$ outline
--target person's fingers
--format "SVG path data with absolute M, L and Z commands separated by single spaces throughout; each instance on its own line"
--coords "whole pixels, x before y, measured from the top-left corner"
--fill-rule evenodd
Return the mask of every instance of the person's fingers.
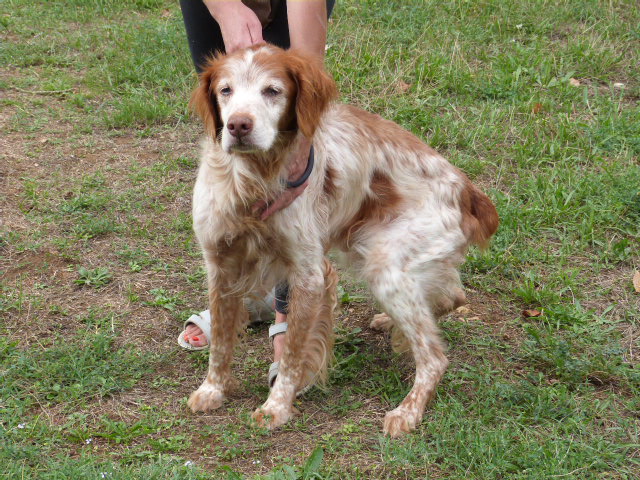
M 235 9 L 225 12 L 227 13 L 218 20 L 221 29 L 226 51 L 228 53 L 232 53 L 237 50 L 241 49 L 264 42 L 262 34 L 262 26 L 256 14 L 249 8 L 238 2 L 239 3 Z
M 254 18 L 250 19 L 247 23 L 247 25 L 251 41 L 251 45 L 259 44 L 264 42 L 262 34 L 262 27 L 261 23 L 258 18 L 254 16 Z
M 238 35 L 233 37 L 227 41 L 225 41 L 225 49 L 227 53 L 233 53 L 234 51 L 242 49 L 252 45 L 250 36 L 248 30 L 246 30 L 243 36 Z

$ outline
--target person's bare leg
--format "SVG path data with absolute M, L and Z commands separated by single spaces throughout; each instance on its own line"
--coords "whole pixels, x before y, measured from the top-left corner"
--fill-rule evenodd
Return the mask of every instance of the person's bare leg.
M 274 362 L 277 362 L 281 360 L 284 349 L 286 335 L 286 331 L 284 334 L 278 334 L 273 337 L 273 350 Z M 276 311 L 275 320 L 275 324 L 286 322 L 287 320 L 287 315 L 283 313 Z

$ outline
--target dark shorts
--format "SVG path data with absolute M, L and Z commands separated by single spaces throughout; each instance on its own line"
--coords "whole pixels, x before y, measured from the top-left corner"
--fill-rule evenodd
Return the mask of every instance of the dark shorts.
M 200 72 L 202 66 L 208 57 L 218 51 L 224 52 L 224 44 L 219 25 L 210 14 L 204 2 L 197 0 L 180 0 L 180 5 L 182 12 L 190 50 L 196 70 Z M 286 49 L 290 47 L 286 1 L 280 1 L 274 12 L 272 20 L 263 30 L 263 37 L 265 41 Z M 327 12 L 330 16 L 336 0 L 327 0 Z

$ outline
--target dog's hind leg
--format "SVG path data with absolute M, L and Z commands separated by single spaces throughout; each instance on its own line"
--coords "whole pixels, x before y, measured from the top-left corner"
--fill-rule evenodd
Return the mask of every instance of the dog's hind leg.
M 448 363 L 438 332 L 433 311 L 428 299 L 429 295 L 425 292 L 424 277 L 415 275 L 395 266 L 384 266 L 376 265 L 375 275 L 369 276 L 369 281 L 374 294 L 392 320 L 394 329 L 399 329 L 415 361 L 415 379 L 413 388 L 397 408 L 387 413 L 384 422 L 384 433 L 395 437 L 414 430 L 422 419 L 426 405 L 433 396 L 436 388 L 447 367 Z
M 337 303 L 336 294 L 337 276 L 330 263 L 324 260 L 324 273 L 320 267 L 299 275 L 290 284 L 290 296 L 288 322 L 284 353 L 281 361 L 278 375 L 266 402 L 254 412 L 253 417 L 259 424 L 271 428 L 275 428 L 287 422 L 292 414 L 292 404 L 297 392 L 310 383 L 323 383 L 326 379 L 327 366 L 332 358 L 333 342 L 333 325 L 334 311 Z

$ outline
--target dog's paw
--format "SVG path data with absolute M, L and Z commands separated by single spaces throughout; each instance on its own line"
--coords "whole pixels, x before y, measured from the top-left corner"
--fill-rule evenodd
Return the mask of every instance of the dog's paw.
M 396 438 L 414 430 L 422 417 L 405 409 L 397 408 L 386 413 L 384 421 L 383 433 L 393 438 Z
M 268 400 L 263 406 L 254 411 L 251 418 L 261 427 L 267 428 L 271 430 L 283 425 L 292 417 L 293 413 L 292 408 L 280 405 L 269 405 Z
M 382 331 L 389 331 L 393 324 L 391 317 L 385 313 L 382 313 L 374 315 L 373 319 L 370 323 L 370 328 L 375 330 Z
M 191 395 L 187 403 L 192 412 L 208 412 L 216 409 L 220 407 L 224 400 L 224 395 L 222 389 L 205 382 L 195 391 Z

